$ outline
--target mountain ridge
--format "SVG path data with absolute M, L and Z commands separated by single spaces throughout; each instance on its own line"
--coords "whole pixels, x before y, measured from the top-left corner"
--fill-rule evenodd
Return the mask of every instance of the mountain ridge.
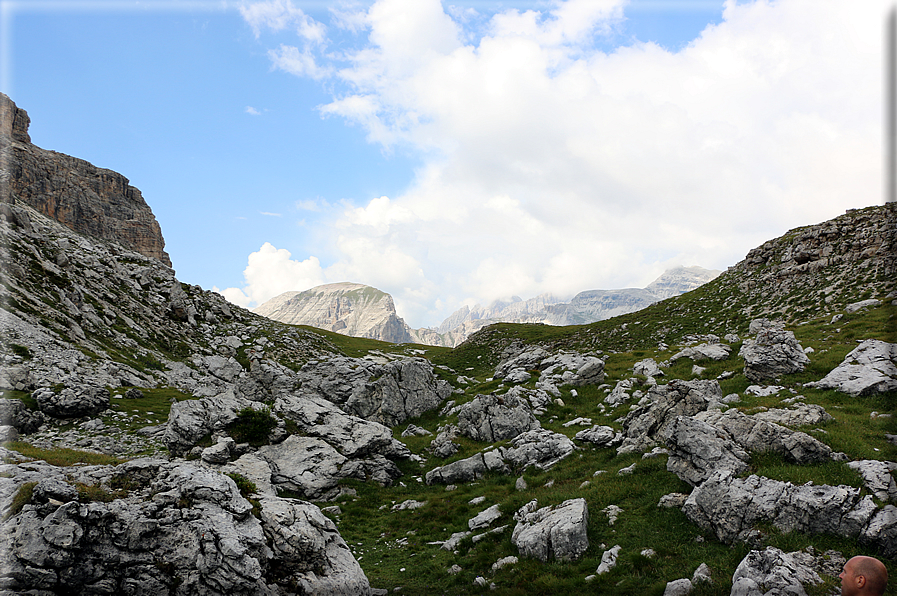
M 379 289 L 351 282 L 321 285 L 304 291 L 285 292 L 252 309 L 255 313 L 285 323 L 306 325 L 357 337 L 364 337 L 397 343 L 413 342 L 428 345 L 454 347 L 462 343 L 473 333 L 490 324 L 505 322 L 562 325 L 586 324 L 642 309 L 653 303 L 694 289 L 718 276 L 720 272 L 695 266 L 687 267 L 679 266 L 666 271 L 645 288 L 631 288 L 615 290 L 590 290 L 578 293 L 568 302 L 548 292 L 526 300 L 514 296 L 508 301 L 497 300 L 484 307 L 478 304 L 472 308 L 465 305 L 447 317 L 438 327 L 413 329 L 397 314 L 392 297 Z

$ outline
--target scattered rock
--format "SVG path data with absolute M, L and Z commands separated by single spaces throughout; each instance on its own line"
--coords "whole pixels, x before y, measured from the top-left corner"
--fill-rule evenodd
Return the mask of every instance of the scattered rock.
M 57 418 L 74 418 L 86 416 L 93 416 L 110 408 L 110 394 L 107 388 L 99 387 L 84 386 L 75 388 L 66 387 L 57 392 L 50 388 L 46 387 L 35 390 L 32 395 L 42 413 Z
M 613 428 L 608 426 L 596 425 L 588 429 L 578 432 L 573 439 L 590 443 L 600 448 L 604 448 L 613 447 L 621 443 L 623 438 L 621 433 L 615 432 Z
M 596 571 L 596 575 L 602 575 L 607 573 L 616 567 L 618 557 L 621 550 L 621 545 L 616 545 L 613 547 L 605 551 L 602 555 L 600 564 Z

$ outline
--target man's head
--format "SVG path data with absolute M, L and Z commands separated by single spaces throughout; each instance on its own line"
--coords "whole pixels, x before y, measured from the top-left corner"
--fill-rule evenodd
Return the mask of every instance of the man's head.
M 878 559 L 864 556 L 855 556 L 845 564 L 842 572 L 839 576 L 842 581 L 841 596 L 851 596 L 870 595 L 879 596 L 883 594 L 885 590 L 888 576 L 886 567 Z

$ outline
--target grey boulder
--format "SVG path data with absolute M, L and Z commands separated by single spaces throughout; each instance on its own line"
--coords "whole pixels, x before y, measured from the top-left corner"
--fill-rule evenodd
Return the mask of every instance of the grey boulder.
M 458 428 L 462 434 L 474 440 L 486 442 L 494 442 L 513 438 L 526 431 L 541 428 L 540 423 L 534 416 L 526 402 L 513 396 L 478 395 L 471 401 L 461 406 L 458 412 Z
M 579 498 L 565 501 L 556 507 L 544 507 L 530 512 L 526 506 L 515 517 L 518 522 L 512 533 L 512 541 L 522 556 L 534 558 L 544 562 L 552 558 L 563 561 L 577 560 L 588 548 L 589 544 L 587 535 L 588 517 L 588 509 L 585 499 Z
M 802 371 L 809 362 L 809 359 L 791 331 L 786 331 L 782 322 L 778 321 L 774 322 L 766 319 L 755 319 L 750 326 L 750 334 L 756 334 L 755 339 L 747 339 L 743 344 L 739 353 L 745 360 L 744 374 L 751 381 L 757 383 L 769 379 L 774 379 L 784 374 L 788 374 Z
M 110 407 L 110 392 L 104 387 L 83 386 L 78 388 L 65 387 L 58 392 L 46 387 L 35 390 L 32 395 L 36 402 L 40 411 L 47 415 L 57 418 L 73 418 L 87 416 L 92 416 L 104 411 Z
M 864 341 L 848 354 L 844 361 L 819 381 L 806 384 L 805 386 L 823 389 L 832 389 L 855 396 L 863 396 L 890 391 L 897 389 L 897 344 L 871 339 Z

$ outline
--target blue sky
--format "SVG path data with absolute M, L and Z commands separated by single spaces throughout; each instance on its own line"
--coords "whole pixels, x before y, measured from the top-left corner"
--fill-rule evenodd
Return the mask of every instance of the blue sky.
M 2 90 L 31 115 L 33 143 L 118 171 L 140 189 L 159 221 L 179 280 L 221 290 L 232 301 L 249 307 L 283 292 L 335 281 L 365 282 L 391 293 L 411 326 L 434 326 L 463 304 L 550 292 L 567 297 L 586 289 L 644 286 L 666 268 L 680 264 L 722 269 L 742 259 L 747 250 L 798 225 L 810 224 L 881 201 L 881 35 L 885 1 L 859 3 L 819 0 L 764 2 L 571 0 L 564 2 L 385 0 L 375 2 L 306 2 L 299 0 L 217 2 L 2 1 Z

